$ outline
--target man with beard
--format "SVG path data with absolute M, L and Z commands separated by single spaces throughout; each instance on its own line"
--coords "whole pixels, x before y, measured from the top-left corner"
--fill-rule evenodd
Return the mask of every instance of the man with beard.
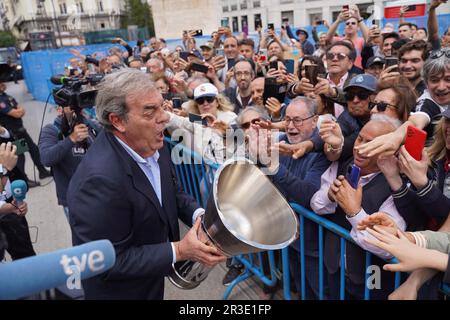
M 236 81 L 237 87 L 235 88 L 230 87 L 224 91 L 224 95 L 228 97 L 230 101 L 235 107 L 234 112 L 237 114 L 251 103 L 252 94 L 250 85 L 255 76 L 254 69 L 250 60 L 245 59 L 241 59 L 236 62 L 234 69 L 234 80 Z
M 320 177 L 330 164 L 322 152 L 312 152 L 299 159 L 294 159 L 290 156 L 280 156 L 280 163 L 278 172 L 272 179 L 278 187 L 293 200 L 299 195 L 304 199 L 299 203 L 309 208 L 309 200 L 314 193 L 320 188 Z M 303 97 L 297 97 L 286 107 L 285 126 L 285 135 L 281 136 L 280 143 L 295 144 L 303 142 L 311 137 L 317 126 L 317 105 L 315 101 L 309 98 Z M 318 241 L 317 226 L 306 218 L 305 220 L 305 240 L 308 244 L 305 254 L 306 281 L 305 286 L 306 291 L 305 296 L 306 299 L 319 299 L 318 250 Z M 300 264 L 299 239 L 289 247 L 289 255 L 290 267 L 297 291 L 300 292 Z

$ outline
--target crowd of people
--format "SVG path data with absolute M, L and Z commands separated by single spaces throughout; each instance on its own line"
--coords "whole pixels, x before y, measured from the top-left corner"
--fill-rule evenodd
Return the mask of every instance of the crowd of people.
M 184 30 L 181 45 L 170 51 L 164 39 L 152 37 L 147 44 L 140 40 L 134 49 L 119 37 L 113 41 L 123 46 L 110 49 L 107 57 L 100 59 L 75 49 L 66 76 L 87 77 L 93 74 L 104 74 L 93 109 L 96 115 L 69 105 L 58 105 L 59 115 L 53 123 L 43 128 L 38 146 L 42 163 L 34 163 L 51 167 L 56 185 L 58 202 L 63 208 L 71 227 L 74 245 L 105 238 L 113 241 L 117 256 L 115 267 L 105 274 L 83 282 L 86 298 L 162 299 L 164 290 L 164 276 L 169 274 L 172 263 L 190 258 L 212 266 L 227 259 L 215 248 L 204 244 L 197 235 L 204 210 L 183 191 L 176 177 L 164 137 L 183 137 L 182 142 L 206 160 L 220 164 L 238 151 L 231 136 L 241 135 L 246 157 L 253 158 L 289 201 L 295 202 L 348 230 L 356 244 L 347 241 L 345 251 L 345 296 L 350 299 L 364 299 L 366 250 L 374 254 L 371 263 L 381 268 L 381 287 L 371 290 L 371 299 L 436 299 L 443 270 L 445 282 L 450 282 L 450 192 L 448 171 L 450 164 L 450 26 L 440 38 L 436 10 L 448 0 L 432 0 L 428 10 L 427 26 L 419 28 L 403 19 L 396 30 L 393 25 L 366 25 L 356 5 L 345 7 L 326 32 L 317 33 L 318 22 L 313 23 L 312 35 L 316 44 L 310 43 L 308 31 L 300 28 L 294 34 L 288 23 L 284 23 L 279 34 L 272 29 L 260 30 L 258 43 L 244 35 L 236 38 L 228 27 L 218 28 L 209 41 L 198 46 L 194 32 Z M 304 221 L 306 299 L 319 299 L 319 237 L 316 225 L 310 221 Z M 340 238 L 328 229 L 324 234 L 324 289 L 326 299 L 340 299 Z M 289 247 L 290 269 L 294 290 L 300 292 L 300 255 L 298 241 Z M 9 143 L 0 145 L 0 162 L 3 166 L 3 176 L 17 165 L 16 148 Z M 426 133 L 426 140 L 417 159 L 404 145 L 411 129 Z M 229 258 L 223 285 L 228 285 L 245 270 L 238 260 Z M 5 199 L 0 215 L 23 217 L 28 209 Z M 394 288 L 394 275 L 393 271 L 412 272 L 398 289 Z M 180 241 L 177 216 L 192 228 Z M 12 106 L 0 111 L 20 119 L 20 108 Z M 15 130 L 2 121 L 2 139 Z M 0 228 L 8 241 L 7 220 L 1 217 Z M 1 179 L 8 198 L 9 179 Z M 386 265 L 386 259 L 398 257 L 399 263 Z M 345 24 L 344 34 L 335 33 L 341 23 Z M 358 173 L 356 182 L 349 176 L 355 169 Z M 32 141 L 23 129 L 24 139 Z M 427 290 L 418 290 L 427 282 Z

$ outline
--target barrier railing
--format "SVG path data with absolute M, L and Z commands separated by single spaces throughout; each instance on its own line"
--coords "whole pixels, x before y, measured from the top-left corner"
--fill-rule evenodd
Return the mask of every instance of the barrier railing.
M 347 243 L 355 243 L 348 230 L 309 210 L 295 203 L 289 203 L 299 216 L 300 230 L 299 250 L 300 254 L 300 299 L 306 299 L 305 243 L 304 234 L 305 218 L 317 224 L 318 232 L 318 248 L 319 300 L 325 299 L 324 249 L 324 231 L 330 231 L 337 235 L 340 242 L 340 263 L 341 267 L 339 273 L 340 289 L 339 300 L 345 300 L 345 249 Z M 205 208 L 214 176 L 219 164 L 204 160 L 197 154 L 182 144 L 173 141 L 168 138 L 164 138 L 168 143 L 172 153 L 172 159 L 175 163 L 176 174 L 185 191 L 192 195 Z M 239 256 L 234 257 L 245 266 L 245 271 L 233 281 L 224 292 L 223 299 L 227 299 L 236 285 L 243 281 L 255 276 L 267 286 L 272 287 L 276 285 L 279 273 L 282 275 L 283 291 L 284 300 L 292 300 L 289 260 L 289 250 L 286 248 L 281 251 L 281 270 L 276 264 L 274 251 Z M 371 292 L 367 283 L 369 275 L 366 271 L 365 280 L 364 300 L 370 300 Z M 366 250 L 365 261 L 365 271 L 371 265 L 372 254 Z M 445 295 L 450 296 L 450 286 L 442 283 L 441 290 Z M 401 273 L 396 271 L 394 287 L 399 287 L 401 280 Z M 264 271 L 264 254 L 268 259 L 268 270 Z M 397 263 L 396 258 L 387 261 L 387 263 Z

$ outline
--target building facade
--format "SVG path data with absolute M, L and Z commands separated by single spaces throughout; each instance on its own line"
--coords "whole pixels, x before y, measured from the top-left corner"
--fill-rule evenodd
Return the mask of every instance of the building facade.
M 61 38 L 63 45 L 68 45 L 73 44 L 73 39 L 79 37 L 83 32 L 116 29 L 120 29 L 120 21 L 124 14 L 124 9 L 125 1 L 117 0 L 2 0 L 2 8 L 0 8 L 0 14 L 2 21 L 3 29 L 11 30 L 18 39 L 23 40 L 29 39 L 29 33 L 42 32 L 55 32 L 57 39 Z
M 181 38 L 183 30 L 196 30 L 201 29 L 204 34 L 210 34 L 217 29 L 220 22 L 221 16 L 220 5 L 219 0 L 151 0 L 152 11 L 156 36 L 166 38 Z
M 313 20 L 325 20 L 330 24 L 335 20 L 341 11 L 344 4 L 357 4 L 361 13 L 367 13 L 367 16 L 373 15 L 374 19 L 379 19 L 383 17 L 383 8 L 390 3 L 386 1 L 380 0 L 354 0 L 350 1 L 326 0 L 220 0 L 222 25 L 229 25 L 233 32 L 241 32 L 245 31 L 254 32 L 258 25 L 266 28 L 268 23 L 273 23 L 276 28 L 280 28 L 283 20 L 288 20 L 290 24 L 299 27 L 304 27 L 312 24 Z M 427 0 L 402 0 L 395 1 L 395 5 L 423 3 Z M 450 6 L 442 5 L 438 10 L 439 14 L 450 12 Z

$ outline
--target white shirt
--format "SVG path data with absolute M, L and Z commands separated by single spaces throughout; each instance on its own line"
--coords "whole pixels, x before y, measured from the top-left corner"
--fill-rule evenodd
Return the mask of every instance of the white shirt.
M 334 161 L 330 166 L 321 176 L 321 186 L 311 199 L 310 205 L 314 212 L 320 215 L 333 214 L 335 213 L 337 207 L 337 203 L 331 201 L 328 197 L 328 191 L 337 176 L 338 162 Z M 362 207 L 358 214 L 351 218 L 347 217 L 347 219 L 352 226 L 350 233 L 351 236 L 359 246 L 366 250 L 371 252 L 384 259 L 388 259 L 392 257 L 392 255 L 385 251 L 377 247 L 367 243 L 364 239 L 376 239 L 372 235 L 365 230 L 358 230 L 357 227 L 358 223 L 369 216 Z M 404 220 L 397 210 L 394 203 L 393 197 L 389 196 L 382 204 L 378 210 L 383 212 L 390 216 L 395 222 L 400 230 L 404 231 L 406 228 L 406 224 Z M 379 172 L 360 177 L 360 183 L 363 187 L 367 184 L 380 173 Z
M 145 159 L 138 154 L 124 142 L 116 136 L 115 137 L 117 140 L 124 148 L 127 152 L 138 165 L 144 173 L 151 184 L 156 194 L 162 207 L 161 181 L 160 168 L 158 163 L 159 155 L 160 157 L 158 150 L 152 156 Z M 206 211 L 202 208 L 198 208 L 193 214 L 193 225 L 198 217 Z M 171 243 L 173 258 L 172 263 L 176 263 L 176 253 L 175 248 L 173 242 Z

